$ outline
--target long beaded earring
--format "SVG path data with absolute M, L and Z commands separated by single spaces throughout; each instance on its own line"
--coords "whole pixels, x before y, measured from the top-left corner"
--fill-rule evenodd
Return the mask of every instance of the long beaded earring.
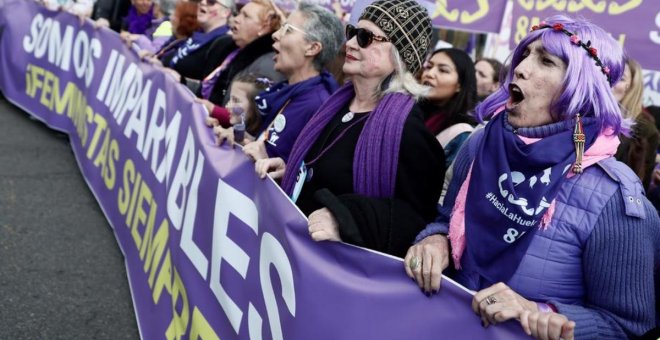
M 572 171 L 576 174 L 580 174 L 583 172 L 582 165 L 582 160 L 584 153 L 584 147 L 586 139 L 583 129 L 580 113 L 578 113 L 576 117 L 576 121 L 574 130 L 573 135 L 573 139 L 575 147 L 576 159 Z

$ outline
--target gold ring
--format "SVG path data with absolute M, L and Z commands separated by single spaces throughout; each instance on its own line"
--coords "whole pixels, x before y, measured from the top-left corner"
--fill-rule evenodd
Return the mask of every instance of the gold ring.
M 418 270 L 421 266 L 421 259 L 417 256 L 415 256 L 411 258 L 409 262 L 409 266 L 412 271 L 414 271 Z

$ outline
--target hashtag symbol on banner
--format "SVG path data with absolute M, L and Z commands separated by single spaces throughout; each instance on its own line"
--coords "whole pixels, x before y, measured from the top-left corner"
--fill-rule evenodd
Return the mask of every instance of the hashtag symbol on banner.
M 488 193 L 486 196 L 486 198 L 490 200 L 492 198 L 493 194 L 494 193 Z

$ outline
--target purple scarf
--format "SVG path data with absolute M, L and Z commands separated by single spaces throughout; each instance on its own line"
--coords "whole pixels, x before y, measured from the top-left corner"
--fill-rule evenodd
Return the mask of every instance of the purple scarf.
M 372 197 L 384 198 L 392 197 L 394 193 L 401 137 L 405 121 L 415 103 L 414 99 L 408 95 L 400 93 L 389 93 L 382 98 L 367 120 L 358 140 L 353 163 L 353 186 L 356 193 Z M 330 121 L 355 95 L 353 84 L 349 82 L 343 86 L 329 98 L 304 127 L 297 139 L 293 147 L 282 183 L 282 188 L 288 195 L 292 193 L 300 167 L 309 150 Z
M 268 88 L 257 95 L 254 100 L 259 113 L 263 119 L 259 134 L 268 127 L 278 113 L 288 101 L 293 99 L 300 95 L 308 92 L 321 84 L 330 95 L 337 90 L 339 86 L 333 76 L 328 71 L 322 71 L 319 75 L 289 86 L 288 81 L 283 81 Z
M 146 30 L 152 25 L 152 21 L 154 18 L 153 12 L 154 6 L 153 3 L 148 12 L 144 14 L 139 14 L 134 6 L 130 6 L 128 14 L 125 18 L 127 24 L 127 28 L 130 33 L 135 34 L 145 34 Z
M 513 128 L 507 122 L 508 113 L 501 113 L 489 122 L 485 128 L 484 137 L 477 148 L 466 199 L 465 220 L 467 246 L 466 250 L 474 260 L 479 274 L 490 284 L 507 281 L 515 272 L 531 241 L 547 208 L 556 196 L 575 159 L 575 151 L 573 141 L 573 128 L 565 122 L 561 122 L 533 128 L 521 128 L 518 132 L 522 136 L 543 139 L 527 145 L 513 132 Z M 595 118 L 583 118 L 583 125 L 586 136 L 585 151 L 591 146 L 598 136 L 599 128 Z

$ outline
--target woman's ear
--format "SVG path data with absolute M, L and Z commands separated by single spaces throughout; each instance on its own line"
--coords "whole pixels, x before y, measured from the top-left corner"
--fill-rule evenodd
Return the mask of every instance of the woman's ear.
M 318 55 L 322 51 L 323 47 L 322 43 L 318 42 L 313 42 L 309 44 L 305 51 L 305 56 L 314 56 Z

